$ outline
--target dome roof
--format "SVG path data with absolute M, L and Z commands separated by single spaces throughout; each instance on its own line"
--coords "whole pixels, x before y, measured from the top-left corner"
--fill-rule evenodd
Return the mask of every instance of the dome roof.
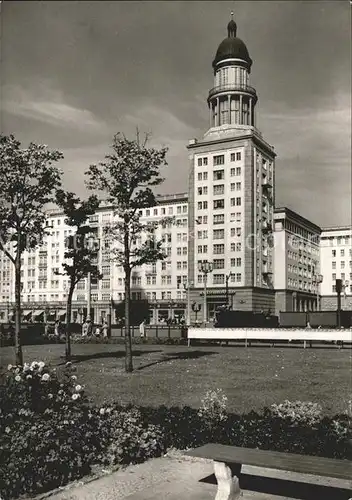
M 223 40 L 220 44 L 217 50 L 215 58 L 213 62 L 213 68 L 221 61 L 225 59 L 233 58 L 237 59 L 241 59 L 245 61 L 249 64 L 249 68 L 251 67 L 252 61 L 250 57 L 246 46 L 242 40 L 236 36 L 237 26 L 235 22 L 232 19 L 227 26 L 228 33 L 228 37 Z

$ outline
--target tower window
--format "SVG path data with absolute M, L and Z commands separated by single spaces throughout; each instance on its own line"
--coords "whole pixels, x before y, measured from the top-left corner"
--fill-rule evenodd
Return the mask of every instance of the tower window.
M 213 179 L 216 180 L 220 180 L 224 179 L 224 170 L 217 170 L 213 172 Z
M 222 199 L 220 200 L 214 200 L 213 204 L 213 208 L 216 209 L 224 209 L 224 200 Z
M 218 185 L 214 185 L 213 188 L 213 194 L 216 195 L 220 195 L 224 194 L 224 184 L 220 184 Z
M 213 239 L 224 239 L 224 229 L 215 229 L 217 230 L 213 230 Z
M 213 157 L 213 165 L 223 165 L 224 163 L 224 155 L 218 155 Z
M 218 215 L 214 215 L 213 218 L 213 224 L 223 224 L 225 222 L 225 218 L 224 214 L 220 214 Z

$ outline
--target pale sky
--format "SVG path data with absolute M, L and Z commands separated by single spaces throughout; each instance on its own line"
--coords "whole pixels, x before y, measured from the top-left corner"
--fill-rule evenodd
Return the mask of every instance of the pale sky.
M 321 226 L 351 224 L 351 30 L 349 1 L 304 1 L 184 2 L 173 1 L 127 2 L 34 2 L 2 1 L 1 6 L 1 133 L 14 133 L 25 145 L 30 141 L 48 144 L 50 148 L 62 150 L 66 158 L 58 165 L 64 170 L 65 187 L 85 196 L 84 172 L 90 164 L 104 159 L 114 134 L 119 131 L 130 137 L 134 135 L 136 126 L 153 134 L 153 144 L 169 146 L 166 180 L 159 191 L 165 193 L 187 191 L 189 163 L 186 147 L 190 138 L 201 137 L 208 127 L 207 93 L 213 85 L 212 62 L 218 45 L 227 35 L 226 27 L 233 8 L 239 37 L 245 42 L 253 62 L 250 84 L 256 88 L 259 98 L 257 106 L 257 124 L 267 142 L 274 146 L 277 154 L 276 169 L 276 206 L 287 206 Z

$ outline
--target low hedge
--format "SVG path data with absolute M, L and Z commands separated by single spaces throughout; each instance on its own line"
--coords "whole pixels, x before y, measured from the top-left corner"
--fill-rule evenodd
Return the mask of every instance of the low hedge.
M 351 458 L 351 414 L 338 415 L 333 418 L 322 417 L 321 407 L 312 403 L 287 402 L 264 409 L 262 413 L 251 412 L 245 415 L 227 414 L 226 409 L 226 396 L 216 391 L 210 391 L 203 400 L 200 409 L 159 406 L 159 408 L 114 405 L 99 407 L 93 406 L 85 394 L 84 387 L 78 384 L 74 366 L 68 362 L 63 368 L 51 369 L 42 362 L 34 362 L 23 367 L 9 366 L 0 386 L 0 493 L 1 500 L 10 500 L 24 494 L 32 496 L 62 486 L 89 473 L 94 465 L 107 466 L 142 462 L 149 458 L 160 456 L 170 448 L 187 449 L 211 442 L 240 446 L 344 459 Z
M 88 336 L 84 337 L 81 335 L 72 335 L 71 336 L 71 344 L 125 344 L 125 337 L 122 336 L 105 338 L 104 337 Z M 154 345 L 187 345 L 187 340 L 182 338 L 172 338 L 162 337 L 158 338 L 154 337 L 147 337 L 142 338 L 137 336 L 131 338 L 133 344 L 137 345 L 141 344 Z M 43 336 L 38 336 L 32 339 L 31 344 L 36 345 L 59 344 L 65 344 L 65 335 L 58 336 L 54 335 L 41 335 Z M 14 346 L 14 338 L 1 338 L 1 347 L 7 347 Z

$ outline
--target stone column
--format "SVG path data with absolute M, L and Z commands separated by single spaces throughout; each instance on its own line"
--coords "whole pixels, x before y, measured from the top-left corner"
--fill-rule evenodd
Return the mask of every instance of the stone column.
M 229 93 L 228 98 L 228 123 L 231 124 L 231 96 Z
M 252 98 L 250 98 L 249 101 L 249 118 L 250 122 L 249 125 L 254 126 L 252 112 L 253 112 L 252 107 Z
M 212 102 L 209 103 L 209 107 L 210 113 L 209 112 L 210 125 L 210 129 L 213 125 L 213 109 Z
M 239 123 L 240 125 L 243 124 L 243 104 L 242 100 L 243 102 L 242 94 L 240 94 L 240 109 L 239 114 L 240 112 Z
M 216 126 L 220 126 L 220 112 L 219 97 L 217 97 L 216 100 L 216 107 L 217 111 L 216 124 L 215 124 Z

